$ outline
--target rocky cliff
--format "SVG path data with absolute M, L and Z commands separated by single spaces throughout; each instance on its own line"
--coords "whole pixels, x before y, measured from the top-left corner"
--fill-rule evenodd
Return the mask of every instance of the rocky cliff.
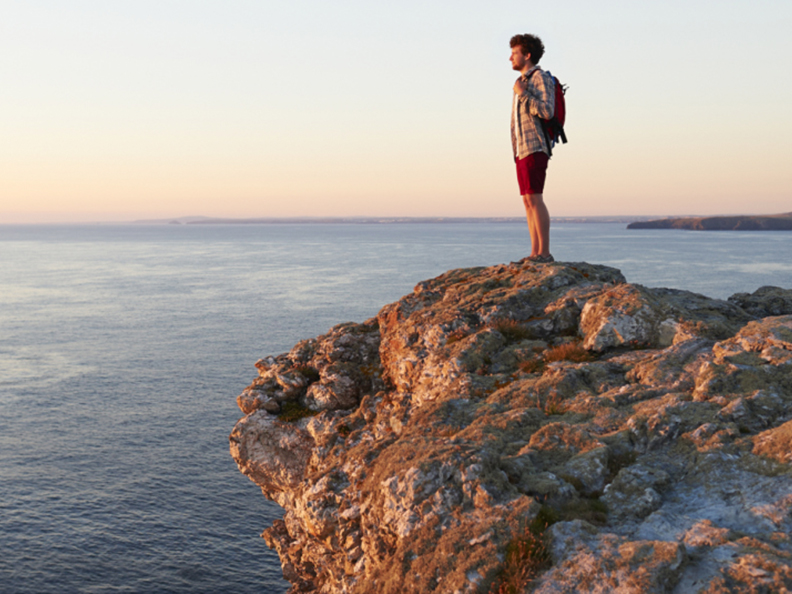
M 417 285 L 413 293 L 383 308 L 373 320 L 336 326 L 323 336 L 298 343 L 290 352 L 258 361 L 259 375 L 237 400 L 244 414 L 230 436 L 231 452 L 241 471 L 284 509 L 284 516 L 262 534 L 279 555 L 292 592 L 352 593 L 591 592 L 785 592 L 792 587 L 792 291 L 769 287 L 722 301 L 679 290 L 653 289 L 627 283 L 618 270 L 584 263 L 533 264 L 525 261 L 492 267 L 455 270 Z

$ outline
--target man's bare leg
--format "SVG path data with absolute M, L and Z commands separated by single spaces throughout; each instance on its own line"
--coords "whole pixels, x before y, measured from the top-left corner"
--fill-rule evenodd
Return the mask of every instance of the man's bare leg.
M 543 200 L 543 194 L 527 194 L 522 196 L 526 212 L 526 217 L 532 244 L 532 251 L 531 256 L 541 255 L 545 256 L 549 255 L 549 236 L 550 220 L 549 213 Z
M 532 250 L 531 251 L 530 257 L 534 257 L 539 253 L 538 232 L 536 225 L 536 218 L 532 209 L 526 205 L 525 209 L 526 211 L 526 219 L 531 241 Z M 527 196 L 523 196 L 524 203 Z

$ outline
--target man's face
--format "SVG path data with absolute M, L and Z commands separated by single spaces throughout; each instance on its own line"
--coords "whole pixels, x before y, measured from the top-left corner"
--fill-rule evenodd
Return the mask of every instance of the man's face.
M 530 58 L 530 54 L 525 55 L 522 51 L 522 47 L 518 45 L 511 49 L 511 54 L 510 59 L 512 66 L 513 70 L 520 71 L 526 66 Z

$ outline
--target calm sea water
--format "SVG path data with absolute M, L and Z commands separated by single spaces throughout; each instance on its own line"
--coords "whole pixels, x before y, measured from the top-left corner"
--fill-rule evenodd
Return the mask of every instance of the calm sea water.
M 416 282 L 454 268 L 514 261 L 529 253 L 528 235 L 522 224 L 453 224 L 206 226 L 0 226 L 0 593 L 189 592 L 284 593 L 278 558 L 258 536 L 281 511 L 238 471 L 228 453 L 227 436 L 240 414 L 233 400 L 255 375 L 256 359 L 288 350 L 297 340 L 322 333 L 338 322 L 371 318 L 381 306 L 410 291 Z M 628 231 L 618 224 L 560 224 L 552 229 L 553 252 L 558 260 L 599 262 L 620 268 L 630 282 L 687 289 L 720 298 L 768 284 L 792 287 L 792 232 L 744 232 Z

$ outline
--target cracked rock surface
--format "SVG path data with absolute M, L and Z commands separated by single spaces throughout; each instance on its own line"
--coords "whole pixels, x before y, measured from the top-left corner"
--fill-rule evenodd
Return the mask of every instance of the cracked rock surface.
M 645 592 L 704 593 L 792 591 L 792 290 L 769 286 L 720 301 L 685 291 L 649 288 L 627 282 L 617 269 L 583 263 L 533 264 L 525 260 L 492 267 L 454 270 L 418 284 L 412 293 L 385 307 L 370 321 L 337 325 L 325 335 L 298 343 L 290 352 L 256 362 L 260 374 L 237 400 L 244 415 L 230 436 L 231 453 L 242 472 L 284 509 L 283 519 L 266 528 L 262 537 L 278 552 L 292 593 L 484 593 L 497 587 L 510 545 L 542 510 L 553 510 L 555 521 L 543 533 L 552 565 L 523 586 L 525 592 Z

